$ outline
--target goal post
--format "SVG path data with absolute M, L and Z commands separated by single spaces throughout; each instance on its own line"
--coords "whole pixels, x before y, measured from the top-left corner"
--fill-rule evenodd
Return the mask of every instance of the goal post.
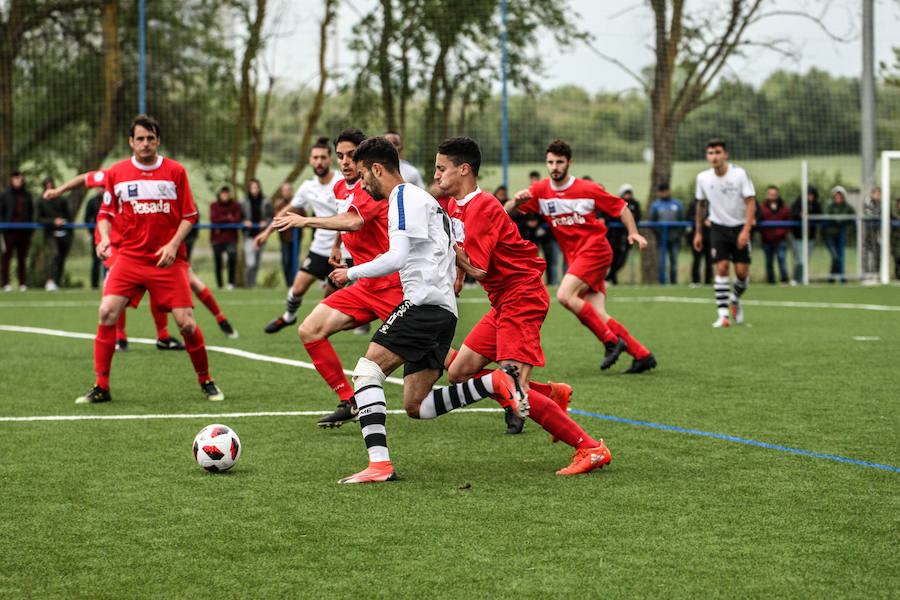
M 881 237 L 880 260 L 880 282 L 886 285 L 890 280 L 889 262 L 891 257 L 890 247 L 891 231 L 891 209 L 893 205 L 891 193 L 891 185 L 890 168 L 891 160 L 900 160 L 900 151 L 883 151 L 881 155 L 882 164 L 881 169 L 882 184 L 881 189 L 882 193 L 881 200 Z

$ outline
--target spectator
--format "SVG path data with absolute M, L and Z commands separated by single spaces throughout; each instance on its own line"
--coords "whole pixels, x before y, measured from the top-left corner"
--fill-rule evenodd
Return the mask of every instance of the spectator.
M 248 194 L 241 203 L 241 207 L 244 230 L 245 287 L 251 288 L 255 286 L 261 258 L 265 247 L 265 243 L 260 244 L 257 249 L 254 240 L 255 236 L 265 229 L 274 216 L 274 211 L 271 201 L 263 195 L 259 181 L 255 178 L 250 181 L 248 188 Z
M 709 219 L 705 219 L 701 230 L 702 248 L 699 252 L 694 247 L 692 241 L 695 235 L 695 225 L 698 200 L 695 198 L 688 207 L 685 219 L 693 224 L 688 227 L 686 234 L 688 243 L 692 251 L 692 258 L 691 275 L 692 281 L 691 286 L 697 286 L 701 284 L 701 261 L 703 264 L 703 273 L 702 284 L 707 285 L 711 283 L 712 279 L 712 262 L 710 241 L 711 225 Z
M 661 284 L 666 284 L 665 271 L 666 257 L 669 264 L 669 283 L 677 285 L 678 254 L 680 247 L 680 240 L 684 233 L 684 227 L 668 227 L 663 248 L 663 242 L 662 229 L 654 229 L 659 244 L 660 252 L 659 280 Z M 658 185 L 657 198 L 650 207 L 650 221 L 656 222 L 679 221 L 684 220 L 684 210 L 682 202 L 676 198 L 672 198 L 670 193 L 669 184 L 665 182 Z
M 612 249 L 613 257 L 606 279 L 613 284 L 618 284 L 617 274 L 624 265 L 631 247 L 627 239 L 627 230 L 622 226 L 609 226 L 613 223 L 621 224 L 620 218 L 604 214 L 602 216 L 607 224 L 607 239 Z M 620 187 L 618 196 L 624 200 L 636 223 L 641 220 L 641 210 L 640 203 L 633 197 L 633 189 L 631 185 L 625 184 Z
M 222 267 L 222 255 L 226 255 L 227 263 L 227 290 L 233 290 L 234 286 L 237 252 L 238 230 L 234 228 L 213 228 L 210 232 L 210 239 L 212 247 L 215 266 L 216 278 L 219 289 L 223 288 Z M 228 186 L 223 186 L 217 194 L 217 199 L 210 205 L 210 221 L 212 225 L 229 224 L 240 224 L 242 220 L 241 208 L 238 203 L 234 201 Z
M 281 250 L 281 261 L 283 274 L 286 282 L 287 287 L 291 288 L 294 278 L 294 267 L 296 254 L 293 254 L 293 248 L 294 230 L 288 230 L 279 232 L 279 238 Z M 279 193 L 272 199 L 274 214 L 278 216 L 285 207 L 289 205 L 293 197 L 293 190 L 290 182 L 283 182 L 279 189 Z M 298 236 L 298 240 L 302 242 L 302 229 L 297 229 Z M 301 208 L 298 212 L 304 214 Z
M 767 280 L 769 284 L 775 284 L 774 259 L 777 258 L 781 283 L 785 283 L 789 280 L 786 265 L 787 234 L 790 228 L 786 226 L 768 226 L 759 228 L 766 264 Z M 767 188 L 765 202 L 758 209 L 757 223 L 761 224 L 770 221 L 791 221 L 791 212 L 784 203 L 777 187 L 773 185 Z
M 3 240 L 4 244 L 0 266 L 0 283 L 5 291 L 11 291 L 9 267 L 13 253 L 17 256 L 17 275 L 20 291 L 27 291 L 27 260 L 33 229 L 8 229 L 3 232 Z M 0 194 L 0 223 L 34 223 L 34 203 L 31 195 L 26 188 L 24 176 L 21 171 L 14 171 L 10 177 L 10 186 Z
M 880 238 L 881 196 L 881 187 L 875 187 L 872 191 L 870 197 L 865 200 L 862 208 L 865 219 L 863 231 L 863 260 L 862 265 L 864 273 L 878 273 L 880 265 L 880 250 L 881 242 Z
M 895 269 L 895 278 L 900 280 L 900 225 L 892 225 L 891 232 L 891 247 L 894 259 Z M 895 202 L 895 207 L 896 211 L 892 214 L 892 220 L 896 220 L 900 219 L 900 197 L 898 197 Z
M 53 198 L 40 200 L 37 207 L 37 220 L 44 228 L 44 237 L 49 253 L 48 276 L 45 285 L 45 291 L 57 291 L 64 272 L 64 264 L 72 244 L 73 232 L 64 226 L 72 222 L 72 217 L 67 198 L 63 196 L 57 196 Z M 46 177 L 42 183 L 44 190 L 56 188 L 52 177 Z
M 838 275 L 842 284 L 847 280 L 844 271 L 844 232 L 847 222 L 843 220 L 836 220 L 827 222 L 823 229 L 823 238 L 831 256 L 830 282 L 834 283 Z M 831 191 L 831 201 L 825 206 L 825 214 L 831 216 L 855 215 L 855 211 L 847 201 L 845 188 L 836 185 Z
M 802 226 L 795 226 L 792 228 L 794 264 L 793 276 L 790 284 L 795 285 L 803 280 L 803 257 Z M 809 217 L 816 215 L 822 214 L 822 209 L 817 189 L 814 185 L 807 186 L 807 202 Z M 802 210 L 802 198 L 798 197 L 791 205 L 791 220 L 796 221 L 801 221 L 803 217 Z M 812 254 L 815 238 L 815 230 L 812 228 L 809 232 L 807 252 L 809 256 Z
M 98 289 L 101 279 L 101 272 L 102 262 L 96 254 L 96 240 L 93 234 L 102 200 L 102 193 L 98 193 L 88 200 L 85 207 L 84 218 L 84 222 L 92 227 L 89 231 L 92 247 L 92 263 L 90 277 L 90 284 L 92 289 Z

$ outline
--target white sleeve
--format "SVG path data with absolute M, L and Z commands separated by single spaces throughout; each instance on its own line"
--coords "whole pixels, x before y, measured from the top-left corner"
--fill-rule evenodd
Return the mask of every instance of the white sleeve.
M 397 187 L 391 196 L 388 215 L 389 235 L 393 238 L 395 232 L 411 238 L 428 239 L 428 212 L 424 198 L 420 195 L 423 191 L 413 186 L 404 184 Z
M 707 198 L 703 190 L 702 183 L 702 173 L 697 176 L 696 181 L 696 187 L 695 198 L 699 200 L 706 200 Z
M 309 194 L 305 193 L 309 188 L 303 183 L 291 199 L 290 205 L 292 209 L 305 209 L 309 206 L 310 202 Z
M 755 197 L 755 190 L 749 175 L 744 169 L 743 173 L 742 194 L 742 198 Z
M 390 246 L 387 252 L 369 262 L 352 267 L 347 272 L 348 278 L 352 281 L 362 278 L 368 278 L 384 276 L 399 271 L 407 261 L 410 249 L 410 238 L 401 232 L 390 236 Z

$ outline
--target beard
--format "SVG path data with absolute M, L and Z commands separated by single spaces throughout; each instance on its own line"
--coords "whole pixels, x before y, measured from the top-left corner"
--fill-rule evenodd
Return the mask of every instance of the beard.
M 364 183 L 366 190 L 373 199 L 377 201 L 384 200 L 385 196 L 381 187 L 378 181 L 374 176 L 370 175 L 369 178 L 364 178 L 363 184 Z
M 316 167 L 313 168 L 314 172 L 317 177 L 322 177 L 326 174 L 328 170 L 328 166 L 327 165 L 324 165 Z
M 564 181 L 568 178 L 568 168 L 565 168 L 558 176 L 553 174 L 553 172 L 550 173 L 550 177 L 554 182 L 558 183 Z

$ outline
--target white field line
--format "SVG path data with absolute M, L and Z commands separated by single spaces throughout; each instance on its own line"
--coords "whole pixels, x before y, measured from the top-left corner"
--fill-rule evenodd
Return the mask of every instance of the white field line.
M 217 352 L 248 359 L 316 370 L 313 364 L 297 360 L 271 356 L 250 352 L 230 347 L 212 346 L 206 346 L 208 352 Z M 42 328 L 7 325 L 0 325 L 0 331 L 37 334 L 63 337 L 94 340 L 95 334 L 72 332 Z M 145 338 L 130 338 L 128 343 L 155 344 L 157 340 Z M 403 385 L 402 379 L 389 377 L 385 380 L 395 384 Z M 352 375 L 352 370 L 344 369 L 345 374 Z
M 331 414 L 331 411 L 266 411 L 262 412 L 214 413 L 180 414 L 104 415 L 60 415 L 13 417 L 0 417 L 0 422 L 68 421 L 99 420 L 141 420 L 164 419 L 215 419 L 257 417 L 310 416 L 322 416 Z M 502 408 L 483 408 L 467 407 L 456 411 L 452 411 L 452 415 L 467 412 L 490 413 L 503 412 Z M 387 410 L 388 414 L 405 415 L 405 410 Z

